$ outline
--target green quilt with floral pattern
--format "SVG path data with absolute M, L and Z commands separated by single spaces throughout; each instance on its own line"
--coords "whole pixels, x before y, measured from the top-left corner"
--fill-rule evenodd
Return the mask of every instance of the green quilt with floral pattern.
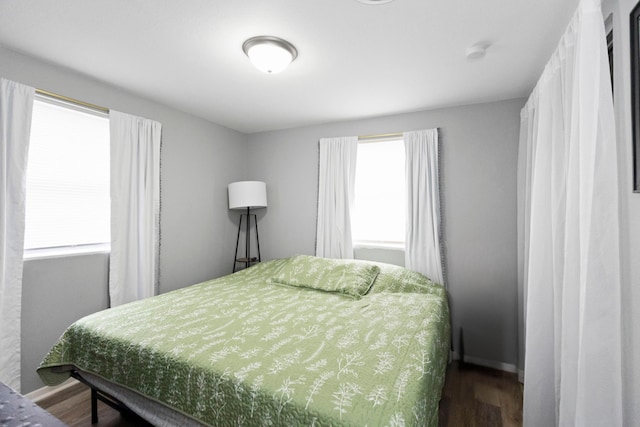
M 70 326 L 42 362 L 38 372 L 46 384 L 55 385 L 70 376 L 58 368 L 71 366 L 124 386 L 211 426 L 435 426 L 449 349 L 449 312 L 445 289 L 419 274 L 399 267 L 377 264 L 374 270 L 366 269 L 364 285 L 369 292 L 346 294 L 337 286 L 323 289 L 277 282 L 291 277 L 291 270 L 300 269 L 302 275 L 324 266 L 329 268 L 333 261 L 312 257 L 294 257 L 262 263 L 234 274 L 87 316 Z M 347 268 L 347 274 L 340 271 L 332 276 L 350 280 L 363 271 Z M 373 277 L 371 287 L 365 282 Z

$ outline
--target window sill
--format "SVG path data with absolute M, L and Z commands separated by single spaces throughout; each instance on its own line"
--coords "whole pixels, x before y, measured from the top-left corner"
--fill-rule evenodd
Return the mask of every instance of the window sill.
M 377 242 L 361 242 L 357 243 L 354 243 L 353 248 L 356 249 L 380 249 L 400 251 L 404 251 L 405 247 L 404 243 Z
M 110 251 L 110 245 L 108 242 L 103 244 L 97 244 L 61 247 L 52 248 L 32 249 L 25 250 L 23 256 L 23 260 L 30 260 L 54 258 L 88 255 L 94 254 L 109 253 Z

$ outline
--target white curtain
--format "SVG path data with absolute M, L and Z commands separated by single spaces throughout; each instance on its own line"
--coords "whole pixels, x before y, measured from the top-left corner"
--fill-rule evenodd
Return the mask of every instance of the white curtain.
M 582 0 L 567 30 L 522 112 L 520 151 L 520 238 L 522 263 L 520 267 L 526 292 L 526 340 L 524 398 L 524 426 L 622 426 L 622 390 L 618 192 L 617 164 L 613 109 L 603 18 L 598 0 Z
M 0 78 L 0 381 L 16 390 L 20 391 L 21 337 L 21 307 L 25 214 L 26 173 L 32 112 L 35 89 L 21 84 Z
M 351 229 L 351 213 L 354 195 L 356 159 L 358 137 L 340 137 L 338 138 L 322 138 L 319 142 L 319 184 L 316 250 L 316 256 L 330 258 L 338 258 L 353 259 L 353 249 Z
M 109 277 L 109 290 L 111 306 L 115 306 L 157 294 L 159 266 L 159 228 L 161 123 L 111 110 L 110 115 L 111 163 L 111 247 Z
M 444 284 L 441 250 L 440 225 L 439 164 L 438 133 L 437 129 L 430 129 L 403 133 L 406 157 L 407 208 L 406 225 L 405 260 L 405 267 L 423 274 L 435 282 Z
M 535 115 L 532 109 L 529 114 L 526 109 L 521 112 L 520 140 L 518 157 L 517 176 L 517 234 L 518 242 L 517 249 L 518 271 L 517 275 L 518 279 L 518 353 L 517 368 L 519 381 L 524 383 L 525 329 L 526 310 L 527 300 L 526 295 L 528 275 L 528 261 L 529 255 L 531 198 L 531 185 L 533 158 L 532 154 L 535 150 L 536 136 L 536 128 Z

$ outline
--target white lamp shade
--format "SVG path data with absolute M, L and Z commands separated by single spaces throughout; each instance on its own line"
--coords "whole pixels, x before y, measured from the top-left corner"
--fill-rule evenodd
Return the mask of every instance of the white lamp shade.
M 263 208 L 267 207 L 266 185 L 264 182 L 254 181 L 242 181 L 229 184 L 228 187 L 229 205 L 229 209 Z

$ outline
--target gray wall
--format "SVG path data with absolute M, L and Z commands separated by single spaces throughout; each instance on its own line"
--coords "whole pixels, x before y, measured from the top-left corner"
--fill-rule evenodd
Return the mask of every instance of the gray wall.
M 454 340 L 457 349 L 459 328 L 464 327 L 465 354 L 479 360 L 515 366 L 517 358 L 516 183 L 517 152 L 519 131 L 519 112 L 524 103 L 523 99 L 428 111 L 255 134 L 249 136 L 247 179 L 264 180 L 268 187 L 268 208 L 259 213 L 262 258 L 270 259 L 300 254 L 314 254 L 315 247 L 318 171 L 318 139 L 322 137 L 375 134 L 438 127 L 442 144 L 442 177 L 445 230 L 446 262 L 453 320 Z
M 405 253 L 404 249 L 394 248 L 363 247 L 355 246 L 354 249 L 354 258 L 357 259 L 379 262 L 396 265 L 404 267 L 405 265 Z
M 22 319 L 22 353 L 21 357 L 22 379 L 22 392 L 26 393 L 42 386 L 35 370 L 44 356 L 66 328 L 79 318 L 106 308 L 108 304 L 108 253 L 81 255 L 65 257 L 27 260 L 24 265 L 22 299 L 23 314 Z
M 243 156 L 246 149 L 246 135 L 237 132 L 140 97 L 86 76 L 0 47 L 0 76 L 29 85 L 95 104 L 160 121 L 163 125 L 161 161 L 161 232 L 160 291 L 165 292 L 231 272 L 231 252 L 235 238 L 235 217 L 229 215 L 226 188 L 228 183 L 245 178 Z M 79 256 L 77 257 L 27 261 L 24 268 L 23 336 L 22 391 L 27 392 L 42 386 L 34 371 L 48 345 L 53 342 L 71 322 L 90 312 L 107 307 L 105 298 L 107 275 L 104 256 Z M 43 298 L 51 293 L 56 297 Z

